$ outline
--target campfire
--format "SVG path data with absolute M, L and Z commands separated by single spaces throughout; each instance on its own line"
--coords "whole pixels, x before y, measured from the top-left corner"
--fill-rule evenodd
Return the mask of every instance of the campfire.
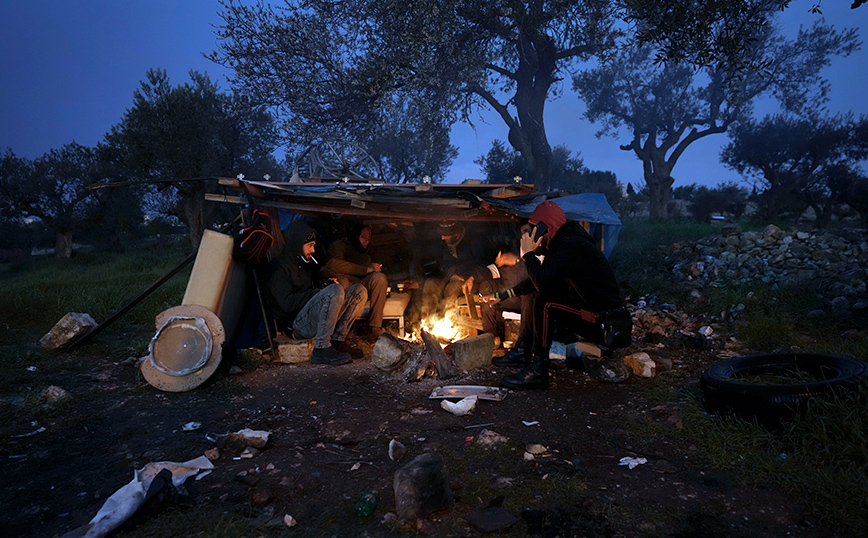
M 494 339 L 492 335 L 477 336 L 478 328 L 476 323 L 458 307 L 446 308 L 445 314 L 428 316 L 402 340 L 385 333 L 377 340 L 372 357 L 375 365 L 382 369 L 391 370 L 404 366 L 404 377 L 406 381 L 417 381 L 426 376 L 435 376 L 445 380 L 462 372 L 490 362 Z

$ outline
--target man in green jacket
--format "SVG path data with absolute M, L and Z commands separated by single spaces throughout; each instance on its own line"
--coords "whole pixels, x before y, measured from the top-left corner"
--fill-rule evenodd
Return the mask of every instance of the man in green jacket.
M 372 229 L 369 225 L 359 224 L 353 227 L 348 237 L 333 242 L 329 249 L 328 259 L 322 271 L 324 277 L 337 279 L 345 287 L 355 284 L 360 284 L 366 289 L 370 307 L 367 326 L 358 332 L 366 340 L 373 342 L 382 334 L 383 311 L 385 307 L 388 279 L 382 271 L 382 265 L 372 261 L 368 248 L 372 240 Z

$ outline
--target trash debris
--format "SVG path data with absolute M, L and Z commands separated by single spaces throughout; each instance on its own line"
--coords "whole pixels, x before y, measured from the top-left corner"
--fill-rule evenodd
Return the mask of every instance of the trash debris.
M 85 535 L 89 538 L 102 538 L 117 528 L 134 514 L 145 502 L 146 493 L 155 477 L 163 470 L 171 471 L 173 485 L 178 486 L 184 483 L 186 479 L 203 471 L 214 469 L 212 464 L 204 455 L 195 459 L 183 463 L 167 462 L 152 462 L 145 465 L 142 469 L 134 471 L 134 477 L 132 481 L 118 490 L 107 499 L 95 516 L 88 524 L 74 532 L 79 536 Z
M 389 444 L 388 452 L 389 458 L 393 461 L 397 461 L 401 459 L 406 453 L 406 447 L 395 439 L 392 439 Z
M 508 438 L 496 432 L 485 429 L 477 437 L 476 442 L 481 445 L 492 446 L 496 444 L 504 443 L 508 441 Z
M 38 369 L 34 366 L 30 366 L 26 367 L 26 370 L 30 372 L 36 372 L 37 370 Z
M 71 399 L 72 397 L 70 393 L 66 390 L 61 387 L 54 385 L 52 385 L 47 388 L 45 392 L 45 396 L 47 403 L 55 403 Z
M 441 400 L 441 407 L 445 410 L 450 412 L 457 416 L 463 416 L 468 414 L 475 408 L 478 398 L 475 394 L 462 399 L 459 401 L 454 403 L 447 400 Z
M 528 452 L 524 452 L 523 457 L 524 460 L 527 461 L 531 461 L 535 459 L 535 456 L 532 454 Z
M 284 524 L 288 527 L 291 528 L 297 525 L 297 520 L 290 515 L 286 514 L 283 519 Z
M 543 454 L 548 452 L 548 448 L 540 444 L 530 444 L 526 446 L 526 452 L 535 455 Z
M 29 437 L 43 432 L 46 431 L 46 427 L 40 427 L 34 431 L 28 433 L 13 435 L 9 436 L 12 438 L 20 438 Z
M 522 423 L 526 426 L 531 427 L 529 426 L 534 426 L 539 424 L 539 421 L 522 421 Z
M 464 398 L 475 394 L 480 400 L 501 401 L 505 398 L 508 393 L 508 389 L 497 387 L 467 385 L 465 386 L 448 386 L 438 387 L 434 389 L 428 399 L 457 398 Z
M 270 434 L 270 432 L 258 430 L 246 429 L 242 429 L 237 432 L 224 435 L 224 443 L 242 446 L 247 446 L 259 449 L 263 448 L 267 444 Z
M 378 491 L 372 490 L 360 498 L 355 505 L 354 511 L 357 516 L 366 517 L 371 515 L 376 507 L 379 497 Z
M 707 337 L 709 336 L 714 332 L 712 327 L 708 326 L 703 326 L 698 330 L 698 334 Z
M 192 421 L 183 425 L 182 428 L 183 431 L 194 431 L 199 429 L 203 425 L 199 422 L 196 422 Z
M 642 457 L 638 458 L 628 457 L 624 457 L 620 459 L 619 464 L 621 466 L 628 466 L 628 468 L 632 470 L 639 465 L 647 463 L 647 459 Z

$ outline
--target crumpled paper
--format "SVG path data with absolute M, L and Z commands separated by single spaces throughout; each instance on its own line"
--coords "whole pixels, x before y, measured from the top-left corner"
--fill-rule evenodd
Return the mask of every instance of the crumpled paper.
M 638 458 L 628 457 L 624 457 L 619 460 L 619 466 L 628 466 L 628 468 L 632 470 L 639 465 L 647 463 L 647 459 L 642 457 Z

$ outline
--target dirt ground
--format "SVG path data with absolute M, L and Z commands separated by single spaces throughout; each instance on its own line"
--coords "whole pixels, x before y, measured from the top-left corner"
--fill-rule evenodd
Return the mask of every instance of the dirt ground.
M 510 465 L 489 468 L 491 482 L 507 486 L 471 496 L 461 493 L 466 477 L 450 472 L 457 510 L 479 509 L 496 496 L 528 495 L 517 469 L 539 469 L 541 473 L 564 473 L 587 484 L 587 496 L 576 502 L 598 514 L 623 509 L 645 515 L 637 520 L 599 523 L 596 531 L 563 530 L 549 536 L 826 536 L 832 533 L 804 521 L 798 508 L 784 493 L 747 483 L 712 469 L 688 448 L 676 447 L 666 436 L 681 428 L 680 401 L 660 401 L 661 386 L 692 388 L 703 368 L 715 360 L 715 352 L 691 350 L 674 341 L 653 349 L 673 360 L 674 369 L 654 379 L 633 378 L 622 384 L 608 384 L 555 364 L 551 389 L 540 392 L 511 392 L 502 402 L 480 401 L 473 414 L 459 418 L 441 409 L 440 401 L 427 398 L 434 387 L 445 385 L 496 385 L 508 369 L 487 367 L 444 381 L 433 378 L 405 384 L 398 373 L 378 371 L 370 361 L 371 345 L 361 344 L 367 357 L 344 366 L 292 365 L 267 362 L 233 375 L 220 373 L 205 385 L 187 393 L 164 393 L 152 388 L 138 374 L 135 360 L 117 357 L 56 358 L 69 364 L 53 373 L 26 372 L 32 383 L 60 385 L 73 396 L 62 411 L 37 423 L 9 417 L 0 427 L 0 457 L 4 463 L 0 491 L 0 536 L 56 537 L 87 523 L 110 494 L 131 480 L 134 470 L 154 461 L 187 461 L 219 445 L 210 438 L 245 428 L 271 432 L 269 444 L 253 459 L 239 459 L 239 451 L 223 446 L 212 473 L 186 488 L 198 504 L 233 507 L 262 521 L 291 514 L 302 529 L 323 512 L 351 513 L 354 503 L 366 490 L 379 489 L 381 502 L 364 530 L 344 529 L 339 536 L 385 536 L 396 531 L 394 525 L 382 521 L 396 506 L 391 484 L 395 471 L 418 455 L 434 450 L 460 456 L 485 428 L 505 436 L 514 456 Z M 407 446 L 407 455 L 398 463 L 389 459 L 387 447 L 393 438 Z M 436 513 L 421 526 L 422 534 L 439 535 L 440 521 L 449 514 Z M 535 532 L 530 520 L 515 512 L 519 520 L 504 536 Z M 525 461 L 524 446 L 537 443 L 549 448 L 546 455 Z M 631 469 L 618 463 L 624 457 L 645 457 L 648 462 Z M 469 523 L 457 535 L 481 536 Z M 202 424 L 195 431 L 183 431 L 190 421 Z

